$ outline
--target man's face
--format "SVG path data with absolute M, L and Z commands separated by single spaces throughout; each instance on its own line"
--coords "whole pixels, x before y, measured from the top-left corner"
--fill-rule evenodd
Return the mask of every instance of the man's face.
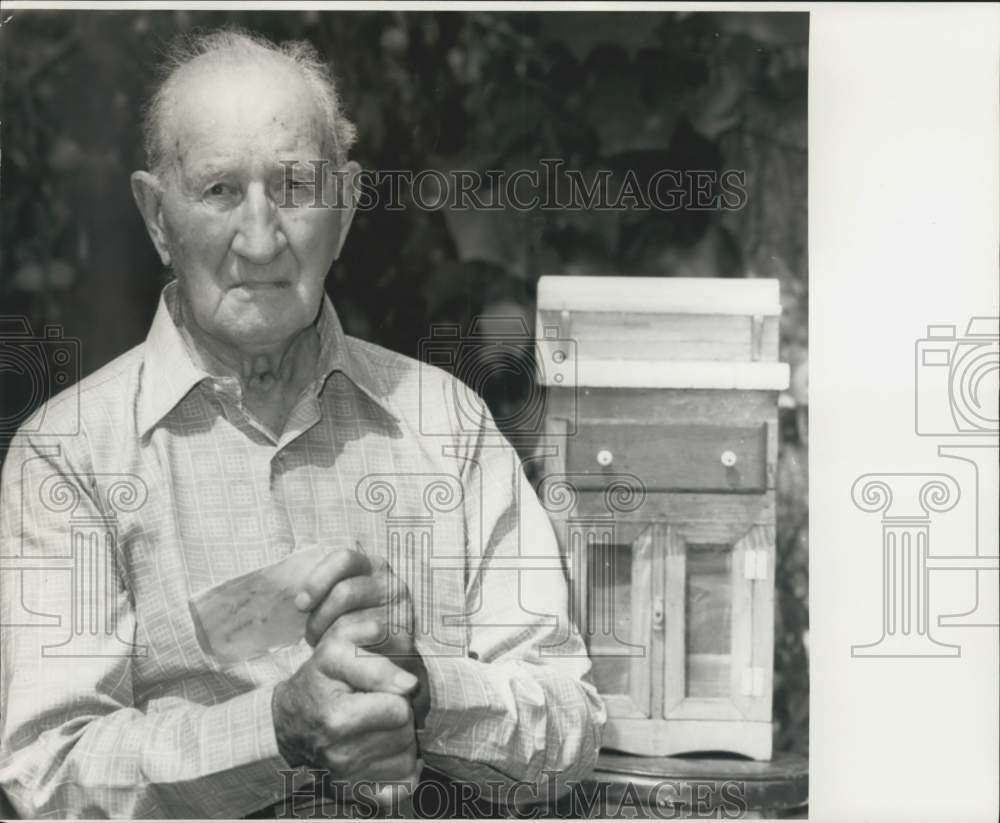
M 286 206 L 296 200 L 312 201 L 313 189 L 288 190 L 289 179 L 313 180 L 314 161 L 324 156 L 318 106 L 303 79 L 291 68 L 273 63 L 192 67 L 175 92 L 166 137 L 174 159 L 160 179 L 162 191 L 157 218 L 162 229 L 160 242 L 150 227 L 162 256 L 172 264 L 189 315 L 202 332 L 227 345 L 249 353 L 284 343 L 315 320 L 321 303 L 324 279 L 338 251 L 349 221 L 343 209 Z M 288 173 L 287 161 L 297 162 L 293 175 Z

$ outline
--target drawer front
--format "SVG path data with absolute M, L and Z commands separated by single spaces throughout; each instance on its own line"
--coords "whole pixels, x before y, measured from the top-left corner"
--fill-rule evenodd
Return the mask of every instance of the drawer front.
M 604 488 L 606 478 L 624 473 L 637 476 L 648 491 L 699 491 L 759 493 L 766 490 L 767 425 L 763 424 L 744 426 L 725 426 L 694 424 L 619 424 L 589 423 L 581 421 L 578 432 L 567 441 L 566 470 L 574 476 L 574 483 L 581 489 Z

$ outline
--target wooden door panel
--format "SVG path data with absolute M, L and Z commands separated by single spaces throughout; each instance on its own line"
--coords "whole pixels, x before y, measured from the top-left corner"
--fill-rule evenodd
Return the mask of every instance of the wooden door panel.
M 605 699 L 609 717 L 646 718 L 651 716 L 651 684 L 653 673 L 651 662 L 651 617 L 654 600 L 654 529 L 646 528 L 631 545 L 616 542 L 611 529 L 598 538 L 570 538 L 570 544 L 577 555 L 576 563 L 584 564 L 586 584 L 579 596 L 585 599 L 578 607 L 581 628 L 591 658 L 594 683 Z
M 733 542 L 718 542 L 718 529 L 704 529 L 695 524 L 667 526 L 666 612 L 667 616 L 663 716 L 668 719 L 748 719 L 758 716 L 760 677 L 755 672 L 753 632 L 754 581 L 747 576 L 747 552 L 758 550 L 766 536 L 755 525 Z

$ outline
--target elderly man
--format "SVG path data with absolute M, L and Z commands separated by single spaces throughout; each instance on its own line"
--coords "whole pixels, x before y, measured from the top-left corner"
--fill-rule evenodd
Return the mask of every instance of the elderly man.
M 354 137 L 329 74 L 308 45 L 275 45 L 236 31 L 222 31 L 188 40 L 176 54 L 146 116 L 149 170 L 132 175 L 133 193 L 162 262 L 173 271 L 146 341 L 81 382 L 78 436 L 54 438 L 77 413 L 76 392 L 49 401 L 39 424 L 17 435 L 3 469 L 1 555 L 38 558 L 38 568 L 20 571 L 20 601 L 3 591 L 0 785 L 20 814 L 32 817 L 235 817 L 276 812 L 312 773 L 354 788 L 363 780 L 412 791 L 422 761 L 455 780 L 546 788 L 584 775 L 595 762 L 605 710 L 588 678 L 590 662 L 567 616 L 567 590 L 550 524 L 481 402 L 478 425 L 468 426 L 468 409 L 458 410 L 452 377 L 344 334 L 322 285 L 352 223 L 350 196 L 335 208 L 312 207 L 317 159 L 330 160 L 329 184 L 347 186 L 359 168 L 345 157 Z M 200 646 L 187 602 L 193 593 L 315 546 L 327 551 L 294 603 L 309 615 L 305 639 L 262 657 L 222 664 Z M 110 564 L 96 562 L 104 545 L 71 545 L 75 528 L 111 523 Z M 433 516 L 433 545 L 397 546 L 391 525 L 426 523 Z M 519 556 L 531 557 L 531 570 L 517 569 Z M 78 561 L 72 574 L 61 557 Z

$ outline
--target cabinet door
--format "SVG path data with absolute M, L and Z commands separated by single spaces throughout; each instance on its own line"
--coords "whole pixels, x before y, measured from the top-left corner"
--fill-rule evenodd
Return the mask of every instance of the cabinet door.
M 663 710 L 665 719 L 762 720 L 770 719 L 771 656 L 769 646 L 773 640 L 773 623 L 762 619 L 771 600 L 768 589 L 773 576 L 773 530 L 760 526 L 726 527 L 713 524 L 668 525 L 666 544 L 664 694 Z
M 662 588 L 655 582 L 663 577 L 654 573 L 655 550 L 654 541 L 655 526 L 648 526 L 629 542 L 615 542 L 614 530 L 576 534 L 574 550 L 586 568 L 580 586 L 574 588 L 577 618 L 587 644 L 593 667 L 592 676 L 612 718 L 647 718 L 651 716 L 652 626 L 656 614 L 655 605 L 662 602 Z

